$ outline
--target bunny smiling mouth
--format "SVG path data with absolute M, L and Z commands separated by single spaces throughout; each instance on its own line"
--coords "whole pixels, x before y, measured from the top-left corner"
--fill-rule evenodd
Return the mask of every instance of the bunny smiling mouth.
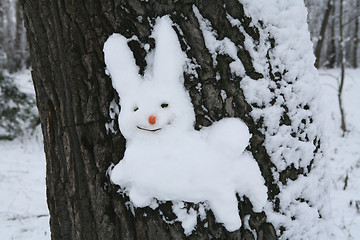
M 144 128 L 137 126 L 138 129 L 145 131 L 152 132 L 156 132 L 161 130 L 163 128 L 151 129 Z M 171 120 L 164 126 L 162 127 L 166 127 L 167 125 L 171 125 L 172 121 Z
M 137 126 L 138 129 L 145 131 L 153 132 L 157 132 L 157 131 L 161 130 L 161 128 L 155 129 L 151 130 L 153 129 L 140 128 L 142 127 Z

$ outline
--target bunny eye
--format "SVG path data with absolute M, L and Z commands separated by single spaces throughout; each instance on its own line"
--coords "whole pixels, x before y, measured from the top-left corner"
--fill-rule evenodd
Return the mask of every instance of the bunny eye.
M 161 106 L 163 108 L 167 108 L 169 104 L 167 103 L 162 103 Z
M 138 107 L 134 107 L 133 111 L 136 112 L 139 108 Z

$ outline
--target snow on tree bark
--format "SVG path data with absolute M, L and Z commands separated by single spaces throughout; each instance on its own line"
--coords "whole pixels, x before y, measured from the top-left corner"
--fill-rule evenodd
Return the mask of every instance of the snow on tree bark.
M 321 191 L 317 195 L 304 187 L 311 189 L 308 181 L 318 181 L 320 190 L 324 188 L 324 183 L 317 176 L 322 174 L 319 165 L 321 156 L 316 103 L 312 84 L 317 76 L 311 66 L 314 62 L 304 19 L 305 9 L 301 2 L 282 3 L 276 8 L 276 1 L 267 2 L 274 16 L 266 15 L 262 16 L 255 12 L 264 13 L 259 6 L 248 1 L 231 0 L 224 2 L 212 0 L 202 1 L 73 1 L 22 0 L 27 34 L 31 49 L 32 72 L 42 126 L 47 162 L 47 198 L 51 216 L 50 225 L 53 239 L 186 239 L 184 232 L 174 213 L 170 202 L 161 203 L 157 209 L 145 208 L 132 209 L 127 197 L 117 193 L 118 188 L 109 182 L 106 172 L 112 162 L 116 163 L 124 156 L 125 140 L 120 133 L 109 133 L 106 127 L 112 121 L 110 103 L 118 98 L 104 69 L 103 43 L 114 31 L 128 38 L 135 36 L 129 45 L 142 74 L 146 66 L 144 44 L 148 43 L 154 49 L 154 39 L 150 38 L 153 23 L 158 16 L 168 15 L 177 26 L 176 30 L 183 50 L 191 60 L 184 84 L 191 97 L 196 116 L 195 129 L 208 126 L 225 117 L 239 117 L 247 124 L 252 135 L 249 149 L 258 163 L 268 189 L 269 204 L 264 213 L 253 213 L 251 203 L 246 197 L 238 199 L 243 226 L 235 232 L 229 232 L 220 224 L 215 222 L 212 212 L 207 210 L 205 220 L 200 220 L 190 239 L 276 239 L 280 237 L 295 239 L 300 237 L 296 224 L 302 224 L 301 231 L 306 231 L 315 239 L 318 233 L 310 227 L 318 224 L 323 216 L 322 210 Z M 292 14 L 294 10 L 300 10 L 300 16 L 290 27 L 276 19 L 277 14 Z M 286 31 L 290 29 L 305 43 L 305 48 L 292 38 L 287 42 Z M 311 222 L 306 222 L 299 212 L 299 206 L 314 215 Z M 207 43 L 207 32 L 217 41 L 218 49 L 211 49 Z M 237 52 L 233 55 L 226 49 L 234 45 Z M 187 207 L 197 209 L 198 205 L 186 203 Z M 292 9 L 290 3 L 296 3 Z

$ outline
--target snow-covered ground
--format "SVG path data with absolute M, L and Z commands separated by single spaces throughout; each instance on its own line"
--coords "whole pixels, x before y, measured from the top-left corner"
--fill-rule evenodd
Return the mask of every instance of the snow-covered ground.
M 49 220 L 49 215 L 46 203 L 45 172 L 45 157 L 43 149 L 41 131 L 39 125 L 36 130 L 30 135 L 22 137 L 13 141 L 0 141 L 0 239 L 8 240 L 9 239 L 24 239 L 35 240 L 50 239 Z M 17 84 L 22 91 L 28 93 L 34 93 L 29 70 L 13 75 Z
M 360 89 L 360 69 L 355 70 L 347 69 L 343 97 L 348 132 L 343 138 L 340 126 L 340 116 L 337 95 L 339 70 L 320 70 L 321 88 L 319 92 L 323 100 L 323 114 L 326 119 L 325 132 L 323 142 L 327 156 L 329 177 L 331 181 L 331 196 L 329 200 L 331 204 L 332 220 L 335 226 L 332 230 L 334 234 L 334 239 L 360 239 L 360 107 L 360 99 L 359 95 Z M 0 141 L 0 239 L 27 239 L 31 240 L 50 239 L 48 210 L 46 205 L 45 182 L 45 160 L 42 143 L 41 131 L 37 129 L 33 135 L 10 141 Z M 23 90 L 28 92 L 33 91 L 29 79 L 29 70 L 23 73 L 15 75 Z
M 338 81 L 340 74 L 340 70 L 324 70 L 320 71 L 321 90 L 320 93 L 322 97 L 324 106 L 324 116 L 326 119 L 324 142 L 326 146 L 329 176 L 331 180 L 331 197 L 330 201 L 331 205 L 332 219 L 335 226 L 333 229 L 335 232 L 335 239 L 360 239 L 360 98 L 359 94 L 360 90 L 360 69 L 346 69 L 346 75 L 343 96 L 346 126 L 348 130 L 344 138 L 342 136 L 339 104 L 337 99 L 338 87 Z
M 42 135 L 38 134 L 39 140 L 35 137 L 29 138 L 19 139 L 12 141 L 1 141 L 0 145 L 0 233 L 1 239 L 50 239 L 49 228 L 49 216 L 46 204 L 45 183 L 45 158 L 40 140 Z

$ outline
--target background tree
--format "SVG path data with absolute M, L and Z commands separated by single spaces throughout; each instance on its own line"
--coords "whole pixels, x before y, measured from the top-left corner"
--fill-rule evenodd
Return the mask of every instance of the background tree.
M 330 12 L 331 14 L 334 4 L 333 0 L 328 0 L 327 6 L 325 12 L 324 17 L 322 21 L 319 36 L 319 38 L 316 44 L 315 50 L 314 51 L 316 59 L 315 66 L 317 68 L 319 68 L 319 63 L 323 45 L 324 39 L 325 41 L 325 34 L 329 20 Z
M 25 28 L 24 29 L 22 14 L 22 9 L 19 1 L 2 0 L 0 3 L 0 140 L 11 140 L 18 136 L 23 135 L 25 132 L 32 131 L 38 123 L 37 113 L 35 107 L 35 101 L 32 96 L 19 90 L 18 86 L 14 82 L 13 78 L 7 74 L 21 69 L 25 67 L 27 62 L 27 67 L 29 64 L 29 55 L 27 47 Z
M 355 20 L 354 33 L 353 44 L 353 48 L 354 48 L 352 52 L 353 52 L 353 67 L 356 68 L 358 67 L 358 58 L 359 40 L 359 21 L 360 16 L 357 16 Z M 355 9 L 356 9 L 360 10 L 360 0 L 357 0 L 356 2 Z
M 174 23 L 183 50 L 189 59 L 189 70 L 185 76 L 185 86 L 191 96 L 196 116 L 195 129 L 205 127 L 224 117 L 238 117 L 244 120 L 249 127 L 252 137 L 248 148 L 258 163 L 266 183 L 269 203 L 263 213 L 253 213 L 251 202 L 245 197 L 239 196 L 239 207 L 243 226 L 237 231 L 229 233 L 221 224 L 215 222 L 213 214 L 208 209 L 205 219 L 199 219 L 197 227 L 189 239 L 276 239 L 280 236 L 293 239 L 315 238 L 322 225 L 321 217 L 325 217 L 321 197 L 325 188 L 322 179 L 321 156 L 317 117 L 313 115 L 317 110 L 313 85 L 315 73 L 311 63 L 315 60 L 311 52 L 311 45 L 306 33 L 306 11 L 301 1 L 284 2 L 264 11 L 264 2 L 240 1 L 232 0 L 224 2 L 212 0 L 200 1 L 104 1 L 22 0 L 28 39 L 31 49 L 32 75 L 35 87 L 43 134 L 47 163 L 47 199 L 51 217 L 50 224 L 53 239 L 186 239 L 183 230 L 171 209 L 172 202 L 161 203 L 157 209 L 133 209 L 127 197 L 117 193 L 117 188 L 108 181 L 106 173 L 112 162 L 116 163 L 122 158 L 126 142 L 119 132 L 111 133 L 107 127 L 111 122 L 117 131 L 117 124 L 113 101 L 118 102 L 118 98 L 109 78 L 104 72 L 103 45 L 109 35 L 116 31 L 128 38 L 135 36 L 129 45 L 133 52 L 141 72 L 146 68 L 144 43 L 154 49 L 154 41 L 150 36 L 156 17 L 168 14 Z M 282 22 L 290 11 L 295 11 L 300 20 L 290 28 Z M 197 209 L 197 205 L 186 203 L 187 207 Z M 288 38 L 289 30 L 298 37 Z
M 340 7 L 339 12 L 340 10 L 339 17 L 339 39 L 340 53 L 341 65 L 340 63 L 341 69 L 341 74 L 339 86 L 338 95 L 339 106 L 341 117 L 341 128 L 343 132 L 343 136 L 344 136 L 347 130 L 346 125 L 345 118 L 342 101 L 342 95 L 345 77 L 345 73 L 346 55 L 346 51 L 345 44 L 346 46 L 346 41 L 344 38 L 344 22 L 343 24 L 344 16 L 343 10 L 344 4 L 344 0 L 340 0 Z
M 0 4 L 0 69 L 5 68 L 11 73 L 21 70 L 23 68 L 29 67 L 29 56 L 28 45 L 26 39 L 26 33 L 25 28 L 23 24 L 23 15 L 19 0 L 2 0 Z
M 314 50 L 316 58 L 316 67 L 319 68 L 324 66 L 330 68 L 341 67 L 342 62 L 340 44 L 341 33 L 342 31 L 344 47 L 347 53 L 345 57 L 347 67 L 352 67 L 357 68 L 358 59 L 359 43 L 357 39 L 359 38 L 359 29 L 358 25 L 360 10 L 358 1 L 346 1 L 342 2 L 341 0 L 323 0 L 317 1 L 305 0 L 305 3 L 308 8 L 309 14 L 308 16 L 309 28 L 314 45 Z M 342 25 L 340 28 L 340 12 L 342 12 Z M 339 11 L 341 7 L 343 11 Z

